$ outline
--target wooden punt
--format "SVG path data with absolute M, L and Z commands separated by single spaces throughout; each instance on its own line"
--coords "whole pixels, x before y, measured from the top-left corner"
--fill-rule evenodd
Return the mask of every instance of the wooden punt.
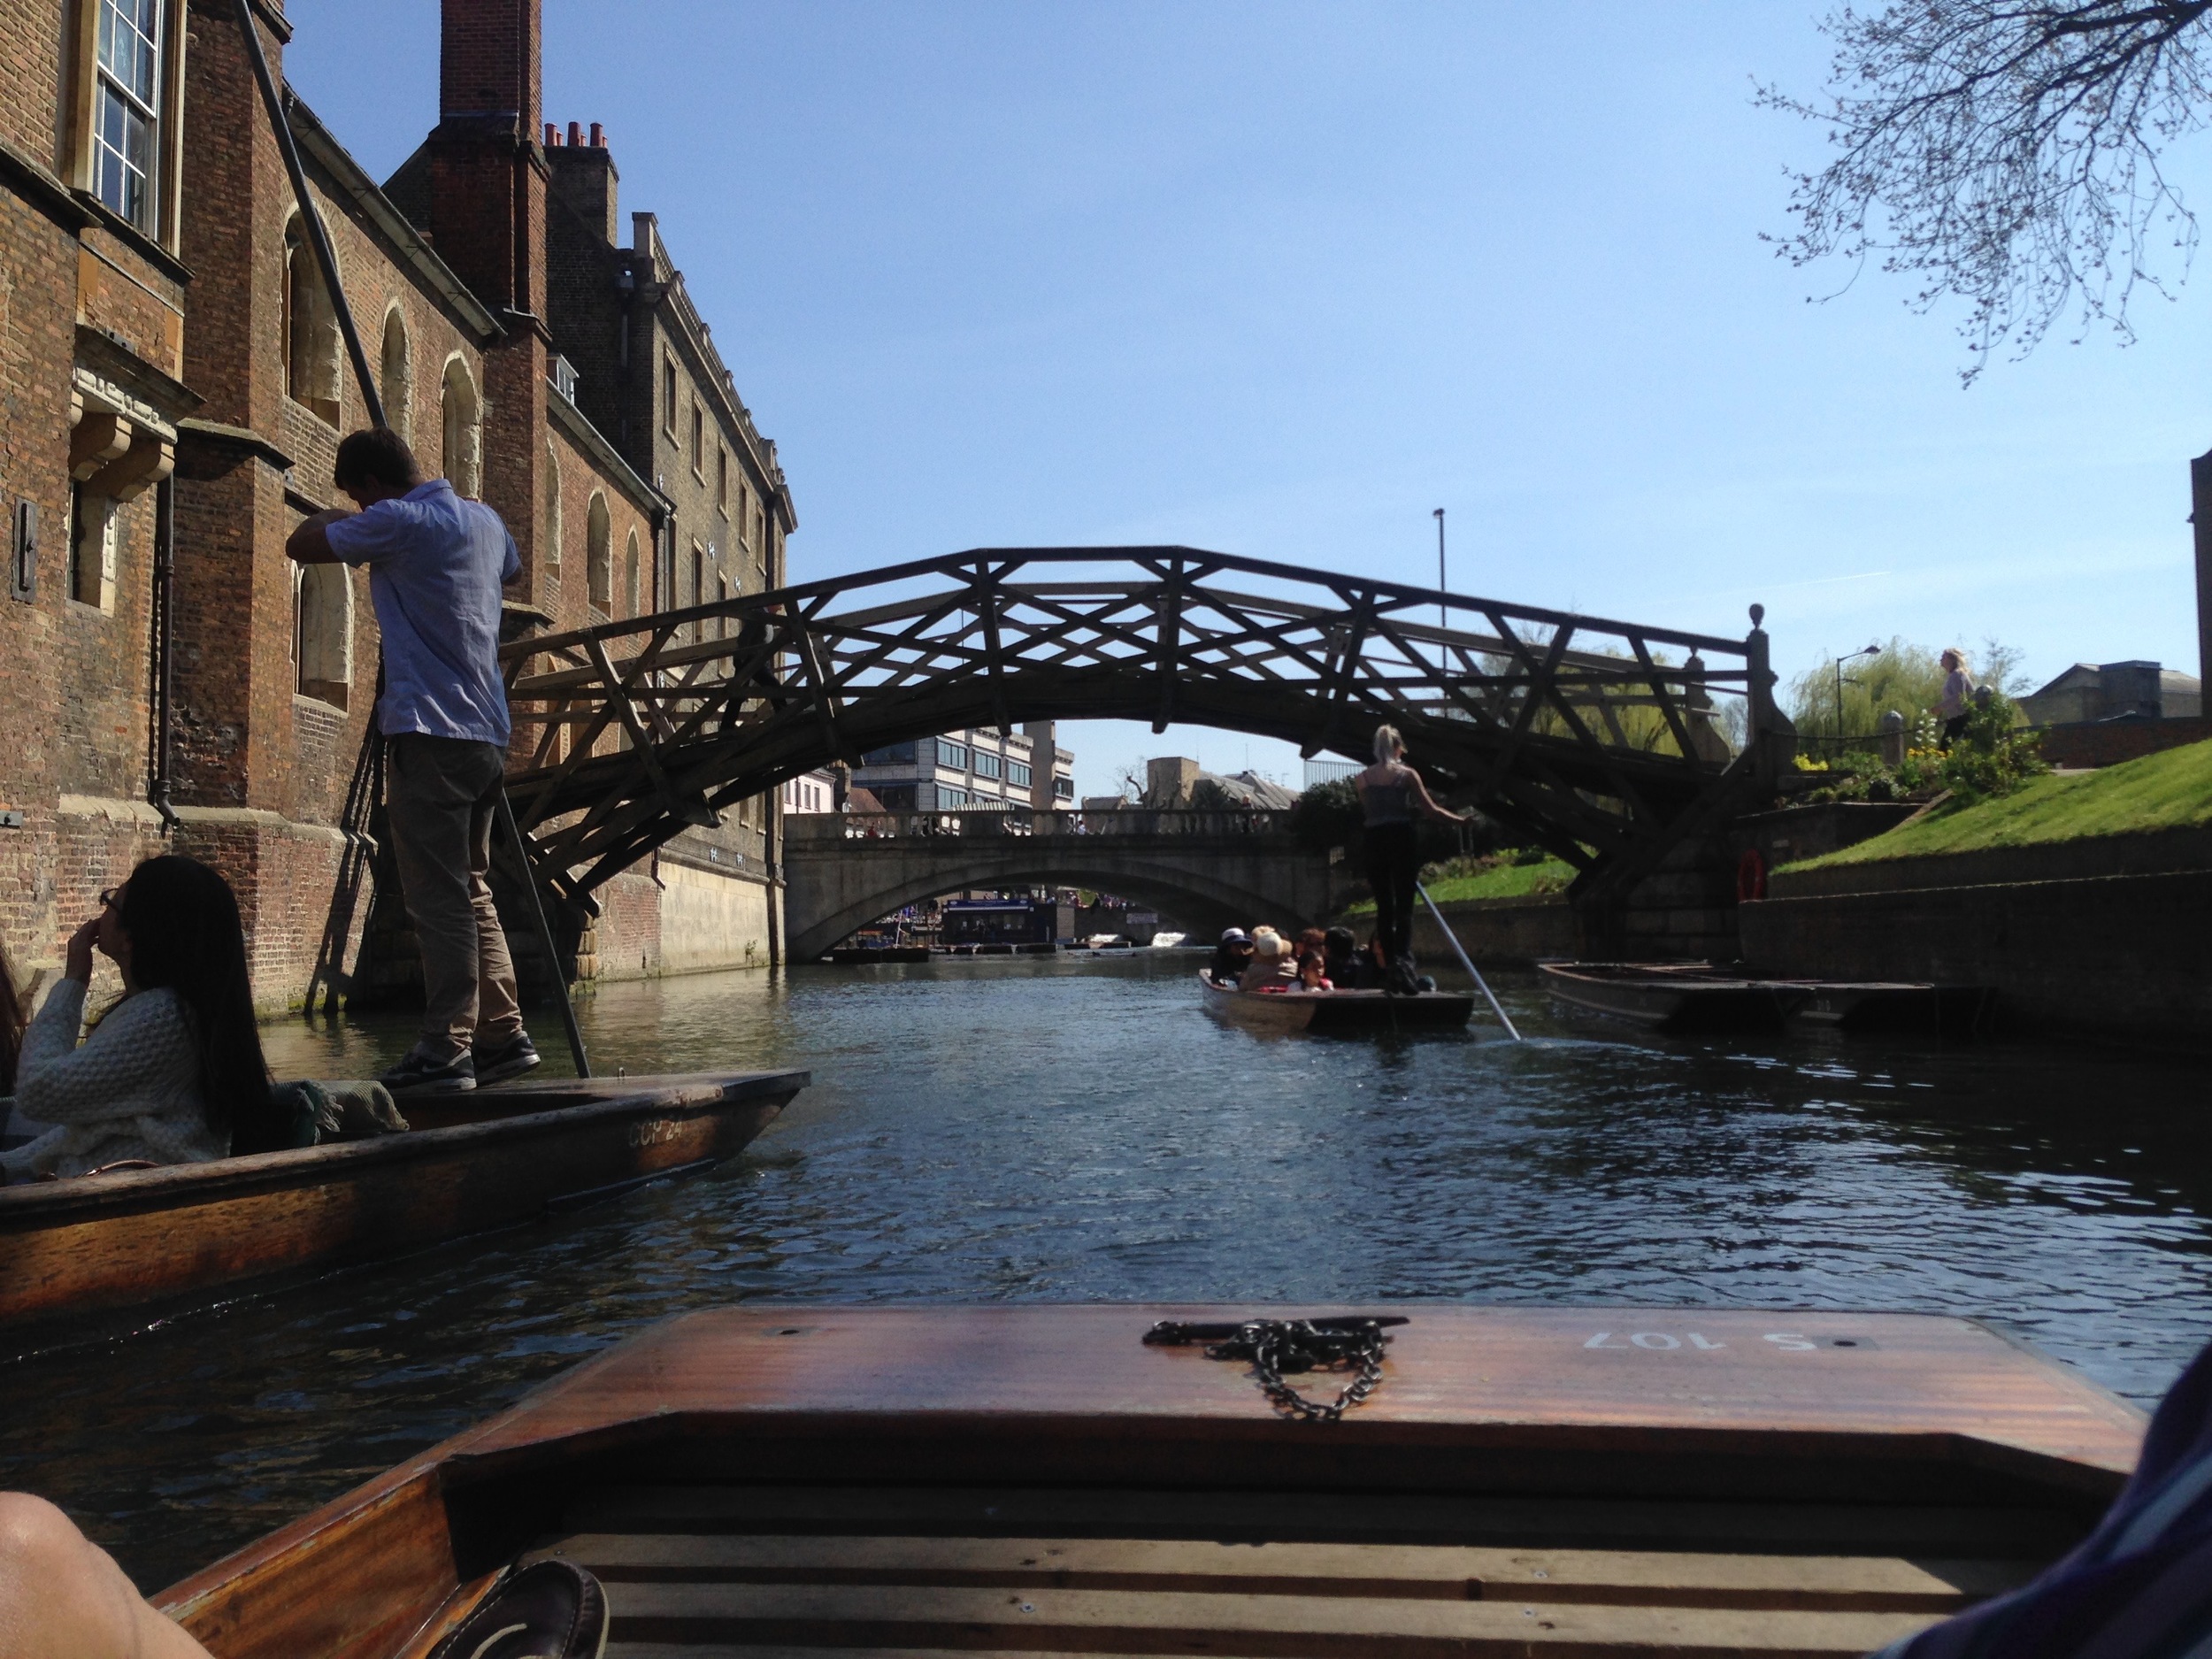
M 402 1097 L 412 1129 L 382 1138 L 144 1171 L 125 1171 L 0 1189 L 0 1333 L 49 1334 L 56 1321 L 101 1325 L 121 1310 L 165 1307 L 271 1276 L 309 1274 L 524 1222 L 653 1179 L 703 1169 L 740 1151 L 810 1079 L 799 1072 L 680 1075 L 495 1085 L 458 1094 Z
M 608 1659 L 1018 1654 L 1286 1655 L 1439 1659 L 1445 1655 L 1860 1655 L 2025 1578 L 2084 1535 L 2132 1467 L 2144 1419 L 2084 1379 L 1967 1319 L 1878 1314 L 1490 1307 L 1404 1302 L 1379 1390 L 1335 1425 L 1289 1421 L 1269 1409 L 1243 1363 L 1141 1342 L 1154 1320 L 1330 1311 L 1114 1306 L 824 1307 L 757 1304 L 678 1317 L 567 1372 L 508 1410 L 171 1587 L 157 1600 L 221 1659 L 419 1659 L 516 1560 L 565 1555 L 603 1578 L 613 1615 Z
M 1964 1033 L 1977 1027 L 1985 1010 L 1987 992 L 1978 987 L 1898 982 L 1863 982 L 1767 977 L 1716 968 L 1709 964 L 1619 964 L 1544 962 L 1537 966 L 1551 995 L 1571 1005 L 1672 1032 L 1778 1032 L 1789 1027 L 1823 1027 L 1849 1031 L 1905 1030 Z
M 1249 993 L 1217 984 L 1202 971 L 1198 976 L 1203 1006 L 1220 1018 L 1253 1029 L 1277 1032 L 1344 1033 L 1463 1027 L 1469 1022 L 1476 999 L 1471 995 L 1432 992 L 1414 996 L 1391 996 L 1379 990 L 1342 990 L 1315 994 Z

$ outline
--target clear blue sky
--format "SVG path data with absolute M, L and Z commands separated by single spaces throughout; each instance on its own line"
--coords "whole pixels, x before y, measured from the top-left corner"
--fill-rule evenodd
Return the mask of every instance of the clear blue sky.
M 1756 239 L 1785 227 L 1786 165 L 1818 163 L 1820 133 L 1750 107 L 1754 77 L 1816 88 L 1826 58 L 1808 6 L 1745 4 L 847 4 L 841 0 L 554 2 L 546 14 L 547 116 L 607 125 L 628 211 L 652 210 L 763 430 L 777 439 L 801 517 L 790 570 L 801 580 L 978 545 L 1168 541 L 1432 581 L 1434 506 L 1448 509 L 1455 590 L 1733 634 L 1759 599 L 1785 675 L 1874 638 L 2016 645 L 2039 681 L 2074 661 L 2148 657 L 2196 672 L 2186 458 L 2212 446 L 2212 283 L 2142 304 L 2138 346 L 2053 342 L 1962 391 L 1953 312 L 1916 317 L 1879 272 L 1793 272 Z M 435 119 L 437 6 L 430 0 L 380 0 L 373 41 L 338 0 L 292 0 L 288 75 L 373 172 L 388 174 Z M 1230 734 L 1091 724 L 1070 732 L 1086 794 L 1140 755 L 1194 751 L 1210 767 L 1297 776 L 1292 750 Z M 2199 144 L 2171 157 L 2193 201 L 2212 204 L 2212 172 Z

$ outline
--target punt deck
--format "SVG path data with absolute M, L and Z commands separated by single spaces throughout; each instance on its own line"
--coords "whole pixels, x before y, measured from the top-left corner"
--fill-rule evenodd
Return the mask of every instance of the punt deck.
M 410 1131 L 365 1141 L 0 1188 L 0 1348 L 24 1336 L 35 1342 L 68 1325 L 101 1328 L 129 1312 L 173 1309 L 220 1291 L 357 1263 L 522 1223 L 650 1181 L 706 1169 L 745 1147 L 810 1079 L 794 1071 L 597 1079 L 496 1085 L 452 1094 L 402 1096 Z
M 2024 1580 L 2083 1536 L 2132 1467 L 2143 1418 L 2078 1375 L 1968 1320 L 1908 1315 L 1482 1307 L 1403 1303 L 1379 1392 L 1336 1425 L 1286 1420 L 1265 1402 L 1244 1363 L 1141 1341 L 1153 1321 L 1346 1310 L 1115 1306 L 736 1307 L 672 1319 L 556 1379 L 503 1413 L 177 1585 L 157 1599 L 222 1659 L 419 1659 L 467 1614 L 508 1563 L 559 1555 L 601 1577 L 613 1613 L 608 1659 L 863 1659 L 918 1655 L 1860 1655 Z

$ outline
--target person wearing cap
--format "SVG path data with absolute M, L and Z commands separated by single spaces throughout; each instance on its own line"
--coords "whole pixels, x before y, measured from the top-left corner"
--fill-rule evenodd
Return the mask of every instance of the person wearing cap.
M 1253 941 L 1241 927 L 1232 926 L 1224 930 L 1207 971 L 1210 978 L 1217 984 L 1235 985 L 1251 959 Z

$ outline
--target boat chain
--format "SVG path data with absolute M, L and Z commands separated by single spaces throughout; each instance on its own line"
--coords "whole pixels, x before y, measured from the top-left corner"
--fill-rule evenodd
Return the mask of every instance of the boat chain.
M 1387 1337 L 1383 1328 L 1409 1323 L 1405 1317 L 1388 1316 L 1340 1316 L 1312 1319 L 1253 1319 L 1233 1323 L 1157 1322 L 1142 1339 L 1149 1346 L 1187 1346 L 1204 1342 L 1208 1359 L 1249 1361 L 1257 1386 L 1278 1410 L 1296 1421 L 1333 1422 L 1366 1400 L 1380 1384 Z M 1286 1376 L 1311 1371 L 1340 1372 L 1357 1371 L 1333 1402 L 1307 1399 L 1286 1380 Z

